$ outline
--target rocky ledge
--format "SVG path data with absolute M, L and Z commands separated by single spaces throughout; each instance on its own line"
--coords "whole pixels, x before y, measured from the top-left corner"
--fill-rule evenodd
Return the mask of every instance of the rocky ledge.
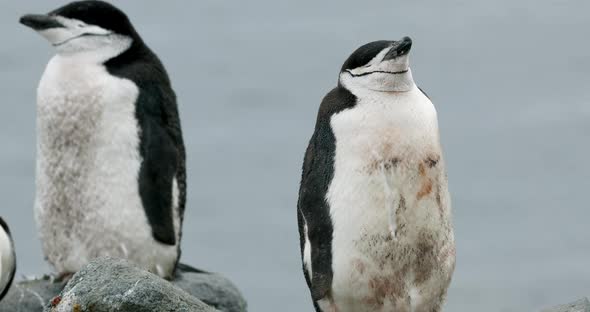
M 590 301 L 586 298 L 584 298 L 577 301 L 568 304 L 557 306 L 555 307 L 542 310 L 541 312 L 590 312 Z
M 236 287 L 227 279 L 220 275 L 202 271 L 180 263 L 177 269 L 176 278 L 170 282 L 138 268 L 123 260 L 107 258 L 101 258 L 92 262 L 75 275 L 67 284 L 52 281 L 49 277 L 24 281 L 14 284 L 6 297 L 0 303 L 0 312 L 42 312 L 102 312 L 125 311 L 129 312 L 166 311 L 208 312 L 213 311 L 242 312 L 247 310 L 246 302 Z

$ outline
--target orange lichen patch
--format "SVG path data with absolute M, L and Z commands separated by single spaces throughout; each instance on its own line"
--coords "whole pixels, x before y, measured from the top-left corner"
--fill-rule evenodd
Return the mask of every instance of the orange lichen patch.
M 419 200 L 428 195 L 432 192 L 433 184 L 431 179 L 427 178 L 422 184 L 421 188 L 417 194 L 417 199 Z
M 56 306 L 60 304 L 58 303 L 60 303 L 62 299 L 59 295 L 55 297 L 51 300 L 50 305 L 51 303 L 51 307 L 55 307 Z
M 80 304 L 76 304 L 73 306 L 73 310 L 71 311 L 76 312 L 81 312 L 82 310 L 81 306 Z

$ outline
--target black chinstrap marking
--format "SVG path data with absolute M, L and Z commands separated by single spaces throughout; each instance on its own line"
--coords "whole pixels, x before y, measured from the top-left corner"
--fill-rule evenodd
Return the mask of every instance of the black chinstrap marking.
M 78 39 L 84 37 L 89 37 L 93 36 L 106 37 L 111 35 L 114 33 L 100 34 L 84 33 L 82 34 L 68 39 L 62 42 L 55 44 L 52 45 L 55 47 L 57 47 L 63 45 L 76 39 Z
M 382 71 L 373 71 L 360 74 L 354 74 L 349 70 L 345 70 L 353 77 L 357 77 L 366 76 L 371 74 L 378 73 L 390 74 L 394 75 L 407 73 L 410 70 L 408 69 L 405 70 L 396 72 Z

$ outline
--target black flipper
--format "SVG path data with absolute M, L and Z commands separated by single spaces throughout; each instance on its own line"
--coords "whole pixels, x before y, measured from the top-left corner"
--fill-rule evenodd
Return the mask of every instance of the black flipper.
M 331 287 L 333 275 L 332 266 L 332 241 L 333 227 L 330 215 L 330 209 L 326 200 L 326 195 L 334 173 L 334 161 L 336 145 L 335 138 L 330 125 L 331 116 L 345 109 L 353 107 L 356 102 L 355 96 L 347 90 L 341 87 L 337 87 L 327 94 L 322 103 L 319 110 L 315 131 L 309 143 L 305 156 L 298 203 L 298 218 L 302 259 L 305 241 L 304 227 L 307 226 L 307 233 L 311 246 L 311 258 L 312 276 L 310 276 L 304 266 L 304 271 L 316 310 L 320 311 L 317 305 L 317 301 L 331 296 Z
M 178 152 L 165 131 L 163 127 L 151 118 L 146 117 L 143 122 L 142 131 L 142 141 L 143 159 L 139 175 L 139 190 L 145 212 L 148 219 L 151 225 L 154 238 L 165 244 L 172 245 L 176 244 L 173 215 L 173 196 L 172 192 L 173 180 L 176 174 L 178 161 Z

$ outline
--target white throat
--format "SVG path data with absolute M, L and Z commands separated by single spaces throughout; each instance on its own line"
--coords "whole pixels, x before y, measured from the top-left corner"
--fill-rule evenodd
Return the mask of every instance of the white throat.
M 408 68 L 402 72 L 394 73 L 388 73 L 376 72 L 364 75 L 365 76 L 354 76 L 351 72 L 341 72 L 339 81 L 344 87 L 354 93 L 357 91 L 363 91 L 396 92 L 407 92 L 412 90 L 415 85 L 412 74 L 411 69 Z
M 378 54 L 367 64 L 353 69 L 348 69 L 341 72 L 339 79 L 340 83 L 348 89 L 352 91 L 362 89 L 386 92 L 406 92 L 413 89 L 414 83 L 410 67 L 408 54 L 387 60 L 383 60 L 387 54 L 393 47 L 391 47 L 382 51 Z

